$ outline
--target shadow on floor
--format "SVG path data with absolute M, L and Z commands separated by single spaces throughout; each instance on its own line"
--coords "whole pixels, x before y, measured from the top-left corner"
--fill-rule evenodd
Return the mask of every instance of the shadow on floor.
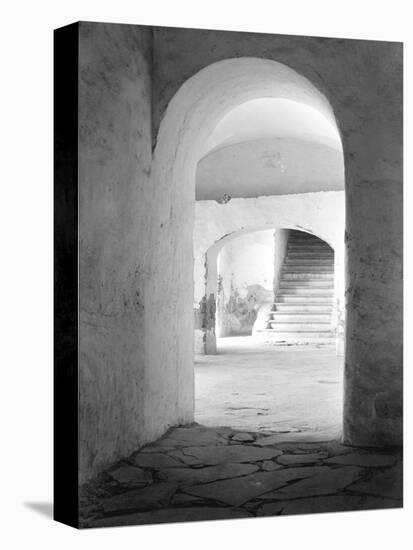
M 22 504 L 27 508 L 28 508 L 32 510 L 40 515 L 49 519 L 53 519 L 53 506 L 52 502 L 26 502 Z
M 212 428 L 194 424 L 171 429 L 160 439 L 125 458 L 82 487 L 80 502 L 80 527 L 90 527 L 245 518 L 251 517 L 396 508 L 402 507 L 402 460 L 401 449 L 363 449 L 346 446 L 337 441 L 302 442 L 287 442 L 286 434 L 274 433 L 241 432 L 227 427 Z

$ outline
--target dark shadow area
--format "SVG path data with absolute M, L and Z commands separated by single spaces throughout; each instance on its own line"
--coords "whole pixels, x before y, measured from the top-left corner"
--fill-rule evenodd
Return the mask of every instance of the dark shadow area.
M 40 515 L 49 519 L 53 519 L 53 503 L 51 502 L 24 502 L 23 505 L 27 508 L 31 509 L 32 510 Z
M 172 428 L 158 440 L 133 453 L 84 485 L 81 490 L 79 523 L 81 528 L 257 517 L 267 516 L 398 508 L 402 507 L 402 456 L 399 449 L 364 449 L 347 446 L 336 440 L 316 441 L 316 436 L 310 441 L 306 434 L 302 434 L 301 441 L 291 441 L 289 433 L 241 431 L 226 427 L 207 427 L 196 423 L 183 427 Z

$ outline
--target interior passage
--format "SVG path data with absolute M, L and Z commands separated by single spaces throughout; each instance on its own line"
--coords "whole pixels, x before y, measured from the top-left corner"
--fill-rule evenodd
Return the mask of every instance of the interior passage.
M 264 432 L 278 432 L 283 440 L 294 441 L 326 440 L 340 437 L 342 422 L 342 399 L 343 357 L 337 356 L 333 349 L 293 346 L 275 347 L 248 337 L 229 337 L 219 339 L 219 355 L 196 356 L 195 369 L 196 399 L 195 421 L 206 426 L 229 426 L 237 429 Z

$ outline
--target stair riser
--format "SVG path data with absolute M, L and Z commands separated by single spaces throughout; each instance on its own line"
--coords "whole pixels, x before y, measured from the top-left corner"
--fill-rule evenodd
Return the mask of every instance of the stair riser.
M 287 253 L 292 252 L 322 252 L 333 253 L 332 249 L 326 246 L 314 245 L 300 245 L 296 244 L 298 245 L 288 245 L 287 249 Z
M 283 280 L 280 282 L 279 289 L 289 289 L 287 288 L 296 289 L 316 289 L 320 288 L 321 289 L 325 288 L 332 291 L 334 287 L 333 282 L 329 281 L 321 280 L 308 280 L 298 279 L 296 280 L 285 281 Z
M 306 288 L 281 288 L 277 294 L 277 298 L 285 295 L 296 296 L 300 296 L 302 301 L 304 296 L 306 296 L 305 301 L 307 301 L 307 297 L 318 297 L 321 295 L 326 299 L 328 298 L 332 300 L 334 295 L 332 291 L 329 293 L 329 289 L 321 288 L 313 288 L 310 287 Z
M 291 260 L 297 261 L 304 262 L 308 260 L 313 260 L 318 262 L 320 260 L 327 260 L 330 262 L 334 262 L 334 257 L 330 254 L 325 254 L 323 251 L 317 254 L 313 254 L 310 252 L 291 252 L 289 253 L 286 261 L 288 262 Z
M 311 332 L 331 332 L 331 323 L 289 323 L 274 321 L 269 321 L 270 327 L 278 332 L 294 332 L 298 331 Z
M 304 271 L 300 272 L 296 271 L 292 272 L 288 271 L 283 271 L 281 276 L 282 280 L 329 280 L 333 281 L 334 277 L 332 273 L 318 272 L 312 272 Z
M 331 313 L 333 309 L 330 299 L 325 303 L 308 303 L 307 301 L 303 302 L 303 301 L 296 303 L 285 303 L 276 301 L 273 305 L 273 311 L 279 311 L 292 312 L 297 311 L 321 313 Z
M 302 274 L 317 275 L 317 274 L 328 275 L 334 277 L 334 270 L 329 266 L 314 266 L 308 265 L 292 266 L 288 265 L 282 268 L 282 274 L 298 274 L 298 275 Z
M 317 238 L 290 238 L 289 240 L 289 244 L 314 244 L 326 246 L 328 244 L 323 241 Z
M 331 259 L 303 259 L 299 258 L 291 259 L 287 258 L 285 261 L 284 265 L 287 266 L 291 266 L 291 267 L 295 266 L 299 267 L 300 265 L 323 266 L 321 265 L 330 266 L 332 269 L 334 266 L 334 261 Z
M 326 295 L 316 295 L 318 294 L 311 295 L 307 295 L 304 297 L 299 294 L 278 294 L 276 298 L 277 303 L 289 304 L 302 303 L 304 299 L 304 301 L 308 304 L 315 302 L 319 304 L 321 303 L 325 304 L 329 306 L 332 305 L 333 299 L 333 295 L 324 296 Z
M 286 313 L 274 312 L 271 315 L 273 321 L 278 323 L 287 322 L 294 322 L 298 324 L 313 323 L 331 323 L 331 314 L 307 314 L 295 313 L 290 314 Z

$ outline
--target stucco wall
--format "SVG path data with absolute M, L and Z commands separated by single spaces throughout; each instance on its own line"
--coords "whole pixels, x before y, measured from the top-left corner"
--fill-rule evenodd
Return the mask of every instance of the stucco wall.
M 192 264 L 191 218 L 181 219 L 178 206 L 171 206 L 171 197 L 175 192 L 174 188 L 151 187 L 151 67 L 152 49 L 150 28 L 131 25 L 114 25 L 82 23 L 80 27 L 79 70 L 79 348 L 80 482 L 142 445 L 160 436 L 171 425 L 191 421 L 193 417 L 193 369 L 177 374 L 176 367 L 182 353 L 191 358 L 193 346 L 191 340 L 179 341 L 178 333 L 193 333 L 191 299 L 188 314 L 184 315 L 178 288 L 180 279 L 191 290 L 192 270 L 184 277 L 181 266 Z M 180 375 L 185 377 L 186 391 L 181 391 Z M 179 206 L 185 208 L 184 201 L 179 201 Z
M 281 276 L 282 269 L 287 252 L 288 239 L 289 235 L 289 229 L 277 229 L 274 233 L 274 270 L 273 285 L 274 297 L 278 290 Z M 340 220 L 337 222 L 340 223 Z
M 79 66 L 79 266 L 79 343 L 80 477 L 82 481 L 144 441 L 145 368 L 146 246 L 147 225 L 146 208 L 151 157 L 150 96 L 151 87 L 149 74 L 150 34 L 148 29 L 134 26 L 82 24 L 80 25 Z
M 218 149 L 204 157 L 198 164 L 196 180 L 196 199 L 201 200 L 220 199 L 225 193 L 232 197 L 250 197 L 336 190 L 342 190 L 344 186 L 344 168 L 342 152 L 322 144 L 296 139 L 279 138 L 243 142 Z
M 216 337 L 235 335 L 251 334 L 259 307 L 264 303 L 272 299 L 273 293 L 274 265 L 274 230 L 268 230 L 245 234 L 227 243 L 221 250 L 218 256 L 218 279 L 216 321 Z

